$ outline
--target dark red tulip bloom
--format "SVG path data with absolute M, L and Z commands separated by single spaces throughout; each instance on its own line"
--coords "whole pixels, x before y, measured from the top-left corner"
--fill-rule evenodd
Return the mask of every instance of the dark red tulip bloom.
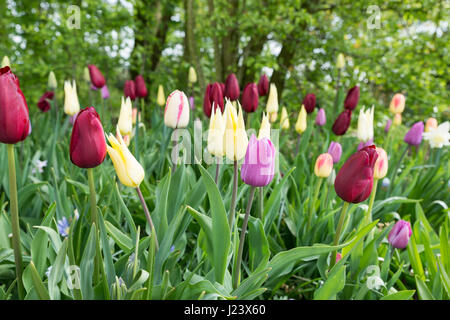
M 210 95 L 213 84 L 208 84 L 206 88 L 204 98 L 203 105 L 203 109 L 205 114 L 208 118 L 211 116 L 212 106 L 210 99 Z
M 24 140 L 28 135 L 30 131 L 30 125 L 29 112 L 26 100 L 21 90 L 18 78 L 13 74 L 8 66 L 0 69 L 0 142 L 7 144 L 14 144 Z
M 333 125 L 332 128 L 333 133 L 337 135 L 344 135 L 350 126 L 351 120 L 352 111 L 348 109 L 346 109 L 338 116 Z
M 307 112 L 307 113 L 311 113 L 314 111 L 316 104 L 316 98 L 315 94 L 311 93 L 308 93 L 304 98 L 302 104 L 304 105 Z
M 223 83 L 218 83 L 220 86 L 222 92 L 222 96 L 225 91 L 225 84 Z
M 144 98 L 148 96 L 148 91 L 146 86 L 145 81 L 142 75 L 138 75 L 135 79 L 136 96 L 140 98 Z
M 255 112 L 258 107 L 259 96 L 258 94 L 257 85 L 254 83 L 250 83 L 245 86 L 242 97 L 242 107 L 247 113 Z
M 258 92 L 259 96 L 264 96 L 268 94 L 269 90 L 269 82 L 268 78 L 266 74 L 262 74 L 260 78 L 258 84 Z
M 106 83 L 105 79 L 103 75 L 99 69 L 94 65 L 90 64 L 92 65 L 88 65 L 88 67 L 92 84 L 97 88 L 102 88 Z
M 349 90 L 345 99 L 344 104 L 345 109 L 348 109 L 353 111 L 356 107 L 358 103 L 360 94 L 360 91 L 358 86 L 355 86 Z
M 70 146 L 70 159 L 75 165 L 81 168 L 92 168 L 98 166 L 104 161 L 107 151 L 106 143 L 103 128 L 99 116 L 94 107 L 89 107 L 80 111 L 77 116 L 73 127 Z
M 372 146 L 365 147 L 351 156 L 347 160 L 337 174 L 334 185 L 337 195 L 345 201 L 352 203 L 359 203 L 366 200 L 371 195 L 373 184 L 373 180 L 374 166 L 378 156 L 375 145 L 370 145 Z
M 231 73 L 227 78 L 225 83 L 225 87 L 224 96 L 232 101 L 238 100 L 238 99 L 240 95 L 240 90 L 238 81 L 235 75 L 236 74 Z
M 128 80 L 125 82 L 124 89 L 124 93 L 125 97 L 129 97 L 130 99 L 134 101 L 136 98 L 136 89 L 135 82 L 132 80 Z
M 42 112 L 47 112 L 49 109 L 50 111 L 50 105 L 49 100 L 53 100 L 54 96 L 54 92 L 52 91 L 47 91 L 49 92 L 45 92 L 38 102 L 37 105 Z

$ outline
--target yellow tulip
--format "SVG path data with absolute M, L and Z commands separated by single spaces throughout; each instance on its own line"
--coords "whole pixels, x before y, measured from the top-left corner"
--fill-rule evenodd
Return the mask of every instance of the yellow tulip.
M 343 54 L 341 53 L 339 53 L 337 58 L 336 67 L 339 69 L 343 69 L 345 66 L 345 58 Z
M 190 84 L 193 84 L 197 82 L 197 75 L 195 69 L 191 66 L 189 69 L 189 73 L 188 80 Z
M 284 106 L 282 109 L 280 123 L 282 129 L 289 129 L 290 126 L 289 119 L 286 108 Z
M 278 113 L 276 112 L 272 112 L 274 113 L 268 113 L 268 116 L 271 123 L 274 123 L 277 119 Z
M 296 129 L 297 133 L 302 134 L 305 130 L 306 132 L 307 124 L 307 113 L 305 108 L 303 104 L 302 106 L 295 126 L 295 131 Z
M 49 74 L 48 81 L 48 87 L 49 89 L 53 89 L 53 90 L 57 88 L 57 82 L 56 77 L 53 71 L 52 70 Z
M 131 135 L 132 129 L 133 129 L 132 118 L 132 104 L 130 99 L 128 96 L 125 100 L 122 96 L 120 113 L 118 123 L 118 128 L 122 136 Z
M 323 153 L 317 158 L 315 163 L 314 172 L 317 177 L 324 178 L 329 178 L 327 177 L 331 174 L 333 167 L 333 159 L 331 155 L 327 153 Z
M 1 67 L 3 68 L 7 66 L 11 67 L 10 66 L 10 61 L 8 57 L 9 56 L 4 56 L 1 63 Z
M 425 127 L 425 132 L 428 132 L 432 130 L 437 128 L 438 127 L 438 123 L 436 119 L 431 117 L 428 119 L 427 119 Z
M 112 161 L 117 175 L 122 184 L 129 187 L 137 188 L 141 183 L 145 177 L 145 173 L 143 168 L 140 164 L 131 153 L 128 149 L 123 139 L 119 132 L 117 133 L 118 139 L 117 139 L 111 134 L 108 135 L 107 138 L 111 146 L 107 145 L 107 151 Z
M 223 146 L 224 138 L 225 126 L 224 119 L 221 112 L 220 108 L 213 107 L 212 109 L 209 128 L 208 135 L 207 147 L 209 153 L 217 157 L 224 157 L 224 150 Z
M 267 112 L 270 116 L 270 121 L 272 122 L 276 121 L 278 109 L 279 109 L 277 89 L 274 83 L 271 83 L 270 86 L 269 95 L 267 101 L 266 110 Z
M 165 106 L 166 99 L 165 98 L 164 89 L 162 85 L 159 85 L 158 89 L 157 98 L 157 104 L 160 106 Z
M 245 155 L 248 144 L 248 139 L 246 131 L 244 122 L 242 109 L 238 101 L 239 115 L 236 110 L 236 109 L 228 99 L 226 102 L 224 113 L 225 121 L 225 130 L 223 146 L 224 146 L 224 153 L 228 159 L 234 161 L 238 161 L 242 159 Z
M 91 79 L 90 80 L 90 75 L 89 68 L 87 67 L 85 67 L 83 71 L 83 80 L 90 83 Z
M 64 104 L 64 111 L 67 115 L 72 116 L 76 114 L 80 111 L 80 105 L 78 99 L 75 80 L 73 80 L 72 85 L 71 85 L 70 81 L 65 81 L 64 84 L 65 97 Z
M 271 128 L 270 127 L 270 123 L 268 117 L 265 113 L 263 113 L 263 117 L 260 128 L 258 136 L 258 140 L 259 140 L 265 137 L 266 138 L 270 140 L 271 138 L 270 132 Z

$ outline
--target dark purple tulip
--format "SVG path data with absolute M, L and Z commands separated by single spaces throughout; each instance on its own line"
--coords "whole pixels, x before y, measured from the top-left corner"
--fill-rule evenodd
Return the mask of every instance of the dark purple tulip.
M 389 130 L 392 124 L 392 120 L 390 119 L 388 119 L 385 126 L 384 131 L 387 133 Z
M 307 113 L 311 113 L 313 112 L 316 105 L 316 98 L 315 94 L 311 93 L 308 93 L 304 98 L 302 104 L 304 105 L 307 112 Z
M 236 74 L 231 73 L 227 78 L 225 84 L 224 96 L 232 101 L 238 100 L 238 99 L 240 95 L 240 90 L 238 81 L 235 75 Z
M 250 83 L 245 86 L 242 97 L 242 107 L 246 112 L 250 113 L 255 112 L 258 107 L 259 96 L 258 94 L 257 85 L 254 83 Z
M 90 64 L 92 65 L 88 65 L 88 67 L 92 84 L 97 88 L 102 88 L 105 84 L 106 82 L 104 77 L 100 70 L 94 65 Z
M 49 100 L 53 100 L 54 96 L 54 92 L 52 91 L 47 91 L 42 95 L 37 104 L 38 108 L 43 112 L 48 112 L 46 111 L 50 110 L 50 105 Z
M 148 96 L 148 91 L 146 86 L 145 81 L 142 75 L 138 75 L 135 79 L 135 88 L 136 96 L 139 98 L 144 98 Z
M 269 90 L 269 82 L 268 78 L 266 74 L 262 74 L 260 78 L 258 84 L 258 92 L 259 96 L 264 96 L 268 94 Z
M 348 129 L 350 125 L 352 112 L 350 109 L 346 109 L 338 116 L 333 125 L 332 130 L 334 134 L 339 135 L 344 135 Z
M 406 134 L 403 141 L 410 145 L 416 146 L 420 145 L 420 144 L 422 140 L 422 135 L 424 131 L 424 125 L 422 121 L 418 121 L 420 122 L 415 123 Z
M 204 97 L 203 106 L 203 110 L 205 114 L 208 118 L 211 116 L 212 106 L 210 99 L 210 95 L 213 84 L 208 84 L 206 88 Z
M 223 113 L 224 105 L 224 101 L 222 87 L 220 83 L 217 82 L 212 85 L 209 98 L 212 106 L 213 102 L 216 107 L 217 107 L 218 105 Z
M 411 227 L 409 222 L 403 220 L 399 220 L 394 226 L 393 228 L 390 232 L 388 236 L 388 242 L 394 247 L 400 249 L 404 249 L 407 245 L 412 234 L 412 232 Z
M 358 103 L 359 99 L 360 91 L 359 86 L 355 86 L 349 90 L 345 99 L 344 104 L 345 109 L 348 109 L 353 111 L 356 107 Z
M 124 89 L 124 93 L 125 97 L 129 97 L 131 100 L 135 100 L 136 98 L 136 89 L 135 84 L 133 80 L 128 80 L 125 82 Z
M 225 84 L 223 83 L 217 83 L 219 84 L 222 91 L 222 96 L 225 91 Z

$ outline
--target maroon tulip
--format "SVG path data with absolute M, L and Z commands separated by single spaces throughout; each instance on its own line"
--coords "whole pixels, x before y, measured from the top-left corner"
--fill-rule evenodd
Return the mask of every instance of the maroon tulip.
M 352 110 L 346 109 L 338 116 L 334 123 L 332 127 L 332 131 L 337 135 L 344 135 L 350 125 L 351 121 Z
M 203 109 L 205 114 L 208 118 L 211 116 L 212 106 L 210 99 L 210 96 L 211 90 L 213 86 L 212 84 L 208 84 L 206 88 L 205 94 L 204 96 Z
M 311 93 L 308 93 L 304 98 L 302 104 L 304 105 L 307 112 L 307 113 L 311 113 L 314 111 L 316 104 L 316 98 L 315 94 Z
M 248 83 L 245 87 L 243 92 L 242 99 L 242 107 L 246 112 L 250 113 L 255 112 L 258 107 L 259 96 L 258 93 L 257 85 L 254 83 Z
M 225 84 L 224 96 L 232 101 L 238 100 L 239 96 L 240 96 L 240 90 L 238 81 L 236 77 L 232 72 L 227 78 Z
M 269 90 L 269 82 L 268 78 L 266 74 L 262 74 L 260 78 L 258 84 L 258 92 L 259 96 L 264 96 L 268 94 Z
M 148 96 L 148 91 L 146 87 L 145 81 L 142 75 L 141 75 L 136 76 L 134 83 L 135 81 L 136 96 L 140 98 L 144 98 Z
M 24 140 L 28 135 L 30 131 L 30 125 L 29 112 L 26 100 L 21 90 L 18 78 L 13 74 L 8 66 L 0 69 L 0 142 L 7 144 L 14 144 Z
M 225 91 L 225 84 L 223 83 L 218 83 L 220 86 L 222 92 L 222 96 Z
M 54 92 L 52 91 L 47 91 L 49 92 L 45 92 L 38 102 L 37 105 L 42 112 L 47 112 L 49 109 L 50 111 L 50 105 L 49 100 L 53 100 L 54 96 Z
M 88 65 L 88 67 L 92 84 L 97 88 L 102 88 L 106 83 L 105 79 L 103 75 L 99 69 L 94 65 Z
M 359 99 L 360 91 L 358 86 L 355 86 L 349 90 L 345 99 L 344 104 L 345 109 L 348 109 L 353 111 L 356 107 L 358 103 Z
M 89 107 L 80 111 L 77 116 L 73 127 L 70 146 L 70 158 L 73 164 L 81 168 L 93 168 L 99 165 L 104 161 L 107 151 L 104 133 L 100 118 L 94 107 Z
M 130 99 L 134 101 L 136 98 L 136 89 L 135 84 L 133 80 L 128 80 L 125 82 L 124 89 L 124 93 L 125 97 L 129 97 Z
M 336 177 L 334 185 L 337 195 L 345 201 L 352 203 L 359 203 L 367 199 L 371 195 L 373 184 L 373 180 L 374 166 L 378 156 L 375 145 L 371 145 L 362 149 L 350 156 L 339 171 Z

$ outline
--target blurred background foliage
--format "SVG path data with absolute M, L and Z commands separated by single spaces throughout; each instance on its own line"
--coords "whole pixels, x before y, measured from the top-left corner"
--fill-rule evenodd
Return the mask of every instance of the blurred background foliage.
M 84 67 L 90 63 L 97 64 L 106 76 L 108 86 L 112 94 L 111 105 L 118 109 L 124 81 L 140 73 L 144 75 L 150 87 L 150 101 L 155 101 L 158 84 L 163 84 L 167 93 L 176 88 L 186 90 L 188 69 L 191 64 L 197 71 L 199 81 L 194 89 L 196 104 L 200 109 L 206 84 L 215 81 L 223 82 L 230 72 L 237 74 L 242 89 L 248 82 L 257 81 L 264 71 L 277 86 L 281 105 L 296 113 L 305 94 L 314 91 L 321 107 L 332 108 L 335 97 L 337 71 L 335 64 L 338 52 L 346 55 L 346 67 L 342 75 L 343 85 L 346 89 L 358 84 L 361 88 L 361 105 L 375 105 L 378 113 L 387 113 L 389 102 L 394 93 L 401 92 L 406 95 L 406 109 L 403 118 L 406 125 L 433 115 L 440 122 L 449 119 L 449 94 L 450 80 L 448 73 L 450 63 L 449 44 L 449 1 L 440 0 L 403 1 L 251 0 L 76 0 L 70 1 L 0 0 L 0 56 L 9 55 L 14 72 L 18 75 L 32 113 L 37 111 L 36 103 L 46 89 L 48 72 L 55 70 L 59 85 L 58 99 L 62 99 L 64 79 L 75 78 L 80 87 L 88 85 L 82 81 Z M 67 22 L 73 21 L 74 5 L 80 8 L 80 29 L 68 29 Z M 82 106 L 87 106 L 87 97 L 80 96 Z

